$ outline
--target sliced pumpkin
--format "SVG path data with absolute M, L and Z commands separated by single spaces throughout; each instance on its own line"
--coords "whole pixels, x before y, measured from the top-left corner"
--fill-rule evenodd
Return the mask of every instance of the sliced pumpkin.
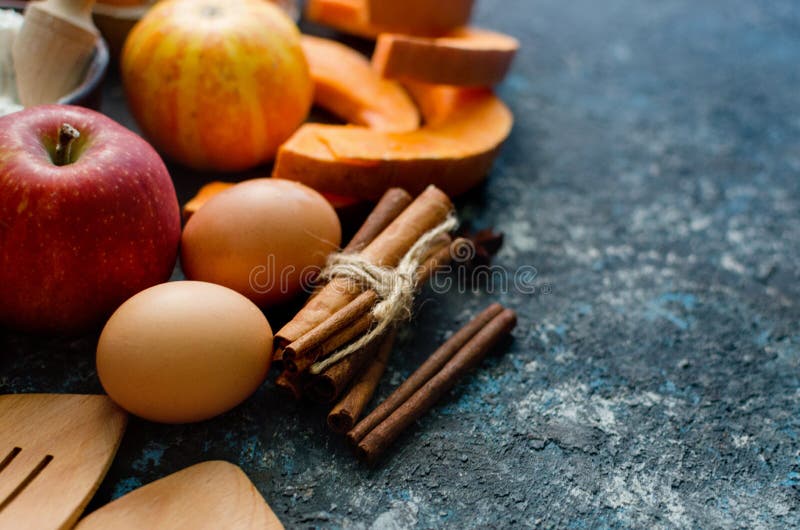
M 446 85 L 436 85 L 410 81 L 402 83 L 418 107 L 426 125 L 431 126 L 437 125 L 448 119 L 453 113 L 457 112 L 471 100 L 478 98 L 490 91 L 485 88 L 469 89 Z
M 414 103 L 401 85 L 394 81 L 383 79 L 372 69 L 368 60 L 358 51 L 332 40 L 304 35 L 302 39 L 302 46 L 309 64 L 311 75 L 314 82 L 314 99 L 315 103 L 350 123 L 385 132 L 404 132 L 416 130 L 420 124 L 420 115 Z
M 420 130 L 404 133 L 383 133 L 362 127 L 305 124 L 279 150 L 273 176 L 299 181 L 321 191 L 368 199 L 377 199 L 388 188 L 398 186 L 416 194 L 432 183 L 451 195 L 460 194 L 479 184 L 488 172 L 500 147 L 511 131 L 514 117 L 504 103 L 488 90 L 459 93 L 459 102 L 452 112 L 439 114 L 440 118 Z
M 393 32 L 425 36 L 434 36 L 441 35 L 467 24 L 471 15 L 474 0 L 306 0 L 305 18 L 313 22 L 347 33 L 366 38 L 374 38 L 384 32 Z
M 387 31 L 417 35 L 430 35 L 441 34 L 459 27 L 467 25 L 471 16 L 474 0 L 366 0 L 366 19 L 369 24 Z
M 182 216 L 184 223 L 188 221 L 192 215 L 194 215 L 211 197 L 235 185 L 235 183 L 215 181 L 202 186 L 196 195 L 191 200 L 184 204 L 182 211 Z
M 312 22 L 333 28 L 342 32 L 366 38 L 373 39 L 381 32 L 380 28 L 368 23 L 364 0 L 308 0 L 305 9 L 305 18 Z
M 461 28 L 439 38 L 418 37 L 399 34 L 381 34 L 378 38 L 372 61 L 373 67 L 384 77 L 393 79 L 418 81 L 427 83 L 476 87 L 489 86 L 499 83 L 506 76 L 520 43 L 513 37 L 500 33 L 472 28 Z

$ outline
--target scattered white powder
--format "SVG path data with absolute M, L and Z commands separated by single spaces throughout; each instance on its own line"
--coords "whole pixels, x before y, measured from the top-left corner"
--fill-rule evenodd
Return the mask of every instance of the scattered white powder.
M 23 20 L 23 16 L 13 10 L 0 10 L 0 116 L 23 109 L 18 102 L 13 64 L 12 51 L 13 42 L 21 27 Z

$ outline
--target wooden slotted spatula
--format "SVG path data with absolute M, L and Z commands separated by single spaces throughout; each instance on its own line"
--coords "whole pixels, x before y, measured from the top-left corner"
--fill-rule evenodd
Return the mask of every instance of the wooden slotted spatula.
M 135 490 L 97 510 L 78 523 L 74 530 L 220 530 L 282 530 L 283 526 L 253 484 L 239 467 L 223 461 L 209 461 L 186 468 Z
M 94 53 L 99 33 L 92 20 L 92 7 L 95 0 L 43 0 L 29 3 L 25 11 L 25 18 L 12 50 L 18 93 L 21 102 L 26 107 L 41 104 L 54 103 L 77 87 L 84 75 Z
M 128 416 L 106 396 L 97 395 L 47 394 L 0 395 L 0 530 L 43 530 L 71 528 L 80 515 L 107 471 L 120 443 Z

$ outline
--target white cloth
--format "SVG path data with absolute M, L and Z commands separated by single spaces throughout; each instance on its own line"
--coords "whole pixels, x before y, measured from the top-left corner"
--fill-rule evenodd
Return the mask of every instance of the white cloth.
M 17 93 L 12 54 L 13 43 L 22 25 L 23 19 L 22 15 L 12 10 L 0 10 L 0 116 L 21 110 L 23 106 L 19 104 Z

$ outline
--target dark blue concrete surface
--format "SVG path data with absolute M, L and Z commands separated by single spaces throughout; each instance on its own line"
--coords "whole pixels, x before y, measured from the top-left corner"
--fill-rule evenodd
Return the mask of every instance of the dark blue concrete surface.
M 402 335 L 380 394 L 386 395 L 449 333 L 481 307 L 496 299 L 519 310 L 520 324 L 507 354 L 489 360 L 399 442 L 382 467 L 370 471 L 356 463 L 343 442 L 324 428 L 324 409 L 311 414 L 294 403 L 280 403 L 270 382 L 242 407 L 210 422 L 187 426 L 161 426 L 134 420 L 93 507 L 183 466 L 214 457 L 236 462 L 248 472 L 287 527 L 398 528 L 460 527 L 787 527 L 800 525 L 800 309 L 800 5 L 794 0 L 479 0 L 477 23 L 519 36 L 524 46 L 513 73 L 499 91 L 516 113 L 517 126 L 485 188 L 462 200 L 460 213 L 479 227 L 492 225 L 506 233 L 506 244 L 496 262 L 512 275 L 522 267 L 534 267 L 538 274 L 521 277 L 536 293 L 524 294 L 518 289 L 428 295 L 417 316 Z M 0 385 L 4 391 L 99 391 L 93 368 L 94 336 L 67 342 L 5 335 L 0 340 L 3 350 Z M 108 112 L 127 123 L 118 86 L 109 88 Z M 200 183 L 179 181 L 179 194 L 188 198 Z

